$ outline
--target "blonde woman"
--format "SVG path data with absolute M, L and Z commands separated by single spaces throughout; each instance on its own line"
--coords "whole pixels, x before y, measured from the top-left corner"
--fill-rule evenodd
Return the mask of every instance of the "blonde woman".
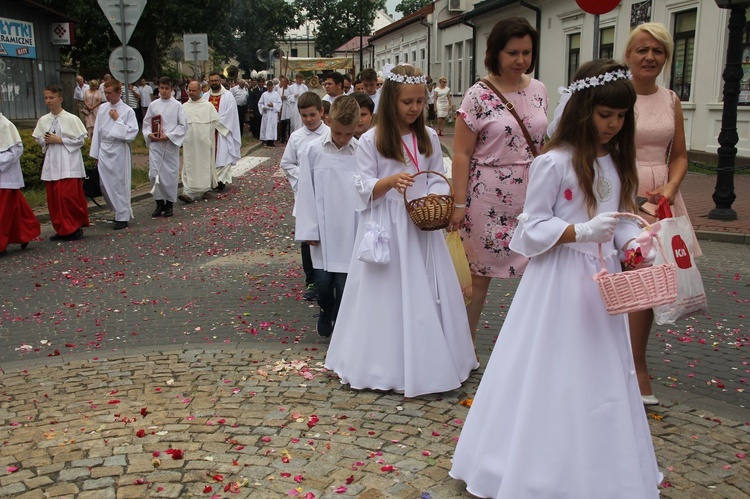
M 91 139 L 95 125 L 99 107 L 103 99 L 102 93 L 98 90 L 99 84 L 95 78 L 89 81 L 89 88 L 84 92 L 83 99 L 83 113 L 85 116 L 85 126 L 88 133 L 88 138 Z
M 632 82 L 637 94 L 635 109 L 636 115 L 636 152 L 638 164 L 639 185 L 638 196 L 646 197 L 654 203 L 663 197 L 671 204 L 673 216 L 688 216 L 687 211 L 679 189 L 687 171 L 687 156 L 682 111 L 679 99 L 674 92 L 659 85 L 657 81 L 664 67 L 668 65 L 673 54 L 674 44 L 672 37 L 666 27 L 659 23 L 646 23 L 637 27 L 631 32 L 626 48 L 624 59 L 632 74 Z M 636 372 L 644 404 L 655 405 L 659 403 L 653 394 L 650 382 L 646 357 L 647 343 L 654 316 L 652 309 L 629 314 L 630 332 Z M 702 254 L 696 241 L 692 253 L 696 257 Z
M 433 92 L 433 99 L 435 104 L 438 124 L 438 135 L 443 135 L 443 132 L 446 119 L 449 115 L 452 109 L 451 98 L 451 92 L 449 87 L 447 87 L 447 80 L 444 76 L 439 79 L 439 85 Z

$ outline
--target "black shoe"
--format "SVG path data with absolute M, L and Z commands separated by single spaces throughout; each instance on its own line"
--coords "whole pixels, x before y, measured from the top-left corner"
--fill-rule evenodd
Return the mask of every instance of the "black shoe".
M 24 250 L 28 247 L 29 242 L 26 242 L 21 244 L 21 249 Z
M 327 338 L 331 336 L 333 332 L 333 325 L 331 315 L 332 314 L 321 309 L 318 319 L 317 330 L 318 334 L 322 337 Z
M 317 297 L 317 292 L 314 284 L 311 284 L 307 285 L 306 290 L 303 296 L 303 299 L 307 301 L 312 301 L 316 299 Z
M 225 186 L 225 185 L 223 182 L 219 181 L 216 188 L 214 189 L 220 192 L 224 190 Z
M 180 194 L 178 197 L 179 200 L 187 204 L 190 204 L 194 202 L 194 200 L 188 196 L 184 194 Z
M 154 217 L 158 217 L 164 211 L 165 207 L 165 202 L 162 200 L 157 200 L 156 203 L 156 207 L 154 211 L 152 212 L 151 216 Z
M 7 250 L 2 250 L 4 251 L 0 252 L 0 258 L 3 257 L 7 256 Z
M 49 237 L 50 241 L 56 241 L 65 240 L 66 238 L 67 237 L 59 234 L 55 234 L 55 235 Z
M 126 221 L 115 221 L 114 223 L 113 230 L 120 230 L 128 227 L 128 222 Z
M 169 217 L 173 216 L 173 203 L 170 201 L 165 201 L 164 209 L 163 212 L 163 216 L 165 217 Z

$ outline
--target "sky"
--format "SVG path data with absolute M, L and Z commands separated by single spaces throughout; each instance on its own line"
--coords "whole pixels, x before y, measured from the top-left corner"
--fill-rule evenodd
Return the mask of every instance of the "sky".
M 388 14 L 392 16 L 394 19 L 394 21 L 400 19 L 403 15 L 399 12 L 395 12 L 395 8 L 400 2 L 400 0 L 387 0 L 386 3 L 387 10 Z

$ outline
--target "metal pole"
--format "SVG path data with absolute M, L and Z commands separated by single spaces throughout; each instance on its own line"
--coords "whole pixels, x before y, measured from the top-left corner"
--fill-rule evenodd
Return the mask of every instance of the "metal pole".
M 198 69 L 198 51 L 197 46 L 200 42 L 196 40 L 191 41 L 191 45 L 193 45 L 193 50 L 192 50 L 194 62 L 194 70 L 195 80 L 198 81 L 199 74 Z M 199 80 L 199 84 L 201 83 Z
M 359 6 L 359 50 L 360 74 L 363 70 L 363 26 L 362 21 L 363 23 L 363 9 L 362 5 L 364 0 L 359 0 L 358 4 Z
M 125 87 L 124 91 L 125 97 L 125 103 L 130 107 L 130 89 L 128 88 L 130 76 L 129 73 L 128 64 L 127 43 L 125 21 L 125 0 L 119 0 L 121 29 L 121 38 L 123 42 L 123 72 L 126 80 L 124 83 Z
M 708 219 L 723 220 L 737 220 L 737 212 L 730 207 L 736 198 L 734 191 L 734 180 L 735 160 L 737 152 L 736 145 L 738 141 L 737 122 L 737 111 L 740 88 L 740 83 L 743 73 L 741 64 L 742 56 L 742 36 L 745 23 L 745 13 L 746 5 L 732 6 L 728 25 L 729 31 L 726 65 L 723 74 L 724 79 L 722 125 L 718 140 L 720 146 L 717 151 L 718 155 L 718 169 L 715 190 L 712 196 L 715 206 L 708 214 Z

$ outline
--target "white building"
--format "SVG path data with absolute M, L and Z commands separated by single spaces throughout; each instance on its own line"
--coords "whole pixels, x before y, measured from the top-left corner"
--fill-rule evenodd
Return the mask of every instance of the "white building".
M 445 75 L 453 92 L 455 104 L 459 104 L 465 90 L 487 71 L 483 65 L 486 40 L 494 24 L 500 19 L 511 16 L 525 17 L 540 33 L 540 54 L 536 75 L 547 87 L 550 98 L 550 118 L 558 99 L 556 88 L 568 84 L 580 63 L 596 58 L 593 49 L 595 36 L 599 38 L 600 46 L 596 57 L 622 58 L 631 26 L 648 20 L 662 23 L 673 33 L 675 40 L 675 57 L 670 68 L 665 68 L 659 83 L 676 91 L 682 100 L 687 146 L 692 151 L 715 153 L 718 147 L 718 135 L 721 127 L 723 72 L 726 57 L 729 11 L 718 8 L 714 0 L 624 0 L 611 12 L 601 15 L 598 31 L 594 28 L 594 16 L 583 12 L 573 0 L 487 0 L 480 2 L 469 0 L 440 0 L 377 31 L 371 39 L 374 68 L 380 68 L 383 64 L 407 62 L 421 68 L 435 79 Z M 744 32 L 743 68 L 745 75 L 738 114 L 738 155 L 750 158 L 750 22 Z

